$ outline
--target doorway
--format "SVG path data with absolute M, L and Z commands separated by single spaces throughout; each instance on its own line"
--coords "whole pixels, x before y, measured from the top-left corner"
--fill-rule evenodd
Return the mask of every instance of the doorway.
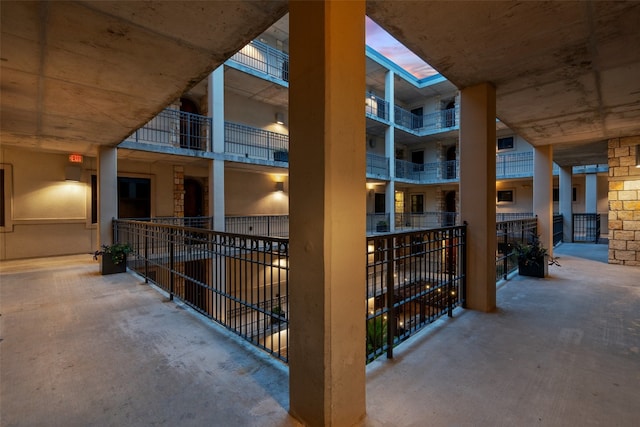
M 455 145 L 448 148 L 445 155 L 446 159 L 444 170 L 443 179 L 456 179 L 456 147 Z
M 187 114 L 180 114 L 180 148 L 197 149 L 202 149 L 199 145 L 199 123 L 196 117 L 191 115 L 195 115 L 199 114 L 199 110 L 196 104 L 188 98 L 180 98 L 180 111 Z
M 199 181 L 193 178 L 185 178 L 184 183 L 185 196 L 184 197 L 184 217 L 199 217 L 204 215 L 203 185 Z
M 454 226 L 456 219 L 456 192 L 452 190 L 445 193 L 445 212 L 443 220 L 443 226 Z

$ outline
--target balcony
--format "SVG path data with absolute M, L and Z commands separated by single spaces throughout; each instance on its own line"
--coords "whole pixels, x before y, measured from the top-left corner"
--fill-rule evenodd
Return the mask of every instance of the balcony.
M 379 97 L 372 93 L 367 93 L 365 100 L 365 112 L 367 117 L 382 121 L 388 124 L 389 118 L 389 105 L 384 99 Z
M 252 159 L 288 163 L 289 139 L 288 135 L 273 132 L 237 123 L 225 122 L 225 154 L 232 156 L 234 161 L 244 161 L 244 159 Z
M 459 128 L 459 109 L 455 108 L 438 111 L 430 113 L 420 116 L 412 113 L 398 106 L 394 106 L 395 116 L 395 125 L 402 128 L 406 131 L 418 136 L 423 136 L 455 129 Z
M 366 160 L 367 166 L 366 170 L 367 178 L 389 179 L 389 160 L 387 157 L 374 154 L 370 153 L 366 153 Z
M 257 40 L 253 40 L 228 60 L 226 65 L 271 81 L 288 86 L 289 76 L 289 55 L 283 52 Z
M 397 159 L 395 161 L 395 172 L 396 178 L 413 183 L 430 184 L 456 182 L 459 178 L 459 164 L 458 160 L 454 160 L 441 162 L 435 162 L 420 164 Z

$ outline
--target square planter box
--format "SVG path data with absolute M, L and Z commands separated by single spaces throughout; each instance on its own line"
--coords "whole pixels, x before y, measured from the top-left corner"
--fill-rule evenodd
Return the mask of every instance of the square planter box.
M 548 258 L 549 257 L 545 256 L 537 259 L 535 263 L 530 263 L 526 265 L 522 262 L 519 261 L 518 264 L 519 275 L 543 278 L 548 276 Z
M 126 272 L 126 256 L 122 263 L 114 264 L 112 260 L 111 255 L 107 254 L 101 257 L 101 274 L 106 275 Z

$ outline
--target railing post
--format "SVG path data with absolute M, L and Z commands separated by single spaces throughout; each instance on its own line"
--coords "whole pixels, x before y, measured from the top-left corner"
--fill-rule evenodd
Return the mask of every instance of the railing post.
M 462 249 L 462 261 L 461 259 L 462 267 L 462 282 L 461 286 L 460 297 L 462 300 L 462 307 L 465 308 L 467 307 L 466 301 L 467 283 L 467 223 L 468 222 L 464 221 L 461 229 Z
M 389 359 L 393 358 L 393 345 L 396 327 L 395 323 L 396 319 L 395 310 L 394 306 L 395 302 L 394 294 L 395 288 L 394 274 L 395 268 L 395 260 L 394 237 L 387 237 L 387 273 L 386 275 L 387 293 L 387 358 Z
M 149 282 L 148 278 L 149 276 L 149 256 L 148 252 L 149 236 L 149 230 L 144 228 L 143 227 L 141 231 L 145 232 L 144 233 L 144 247 L 145 269 L 145 283 Z M 140 227 L 139 225 L 136 226 Z
M 453 317 L 453 300 L 452 296 L 453 286 L 453 281 L 455 276 L 454 271 L 454 255 L 453 234 L 454 228 L 450 228 L 446 230 L 447 240 L 445 247 L 448 251 L 447 258 L 448 282 L 446 290 L 447 292 L 448 312 L 447 313 L 448 317 Z
M 169 235 L 170 263 L 169 268 L 170 266 L 170 295 L 169 300 L 173 302 L 174 296 L 174 280 L 175 276 L 174 267 L 174 263 L 175 237 L 176 229 L 172 227 Z
M 503 231 L 504 231 L 503 249 L 504 253 L 503 254 L 503 279 L 507 280 L 508 268 L 508 257 L 510 253 L 508 246 L 508 238 L 507 227 L 505 226 Z

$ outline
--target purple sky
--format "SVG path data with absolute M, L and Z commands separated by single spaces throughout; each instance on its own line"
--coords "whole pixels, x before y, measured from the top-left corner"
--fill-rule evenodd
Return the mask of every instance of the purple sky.
M 398 65 L 419 79 L 431 76 L 438 73 L 434 69 L 399 42 L 377 24 L 368 17 L 366 17 L 366 44 Z

